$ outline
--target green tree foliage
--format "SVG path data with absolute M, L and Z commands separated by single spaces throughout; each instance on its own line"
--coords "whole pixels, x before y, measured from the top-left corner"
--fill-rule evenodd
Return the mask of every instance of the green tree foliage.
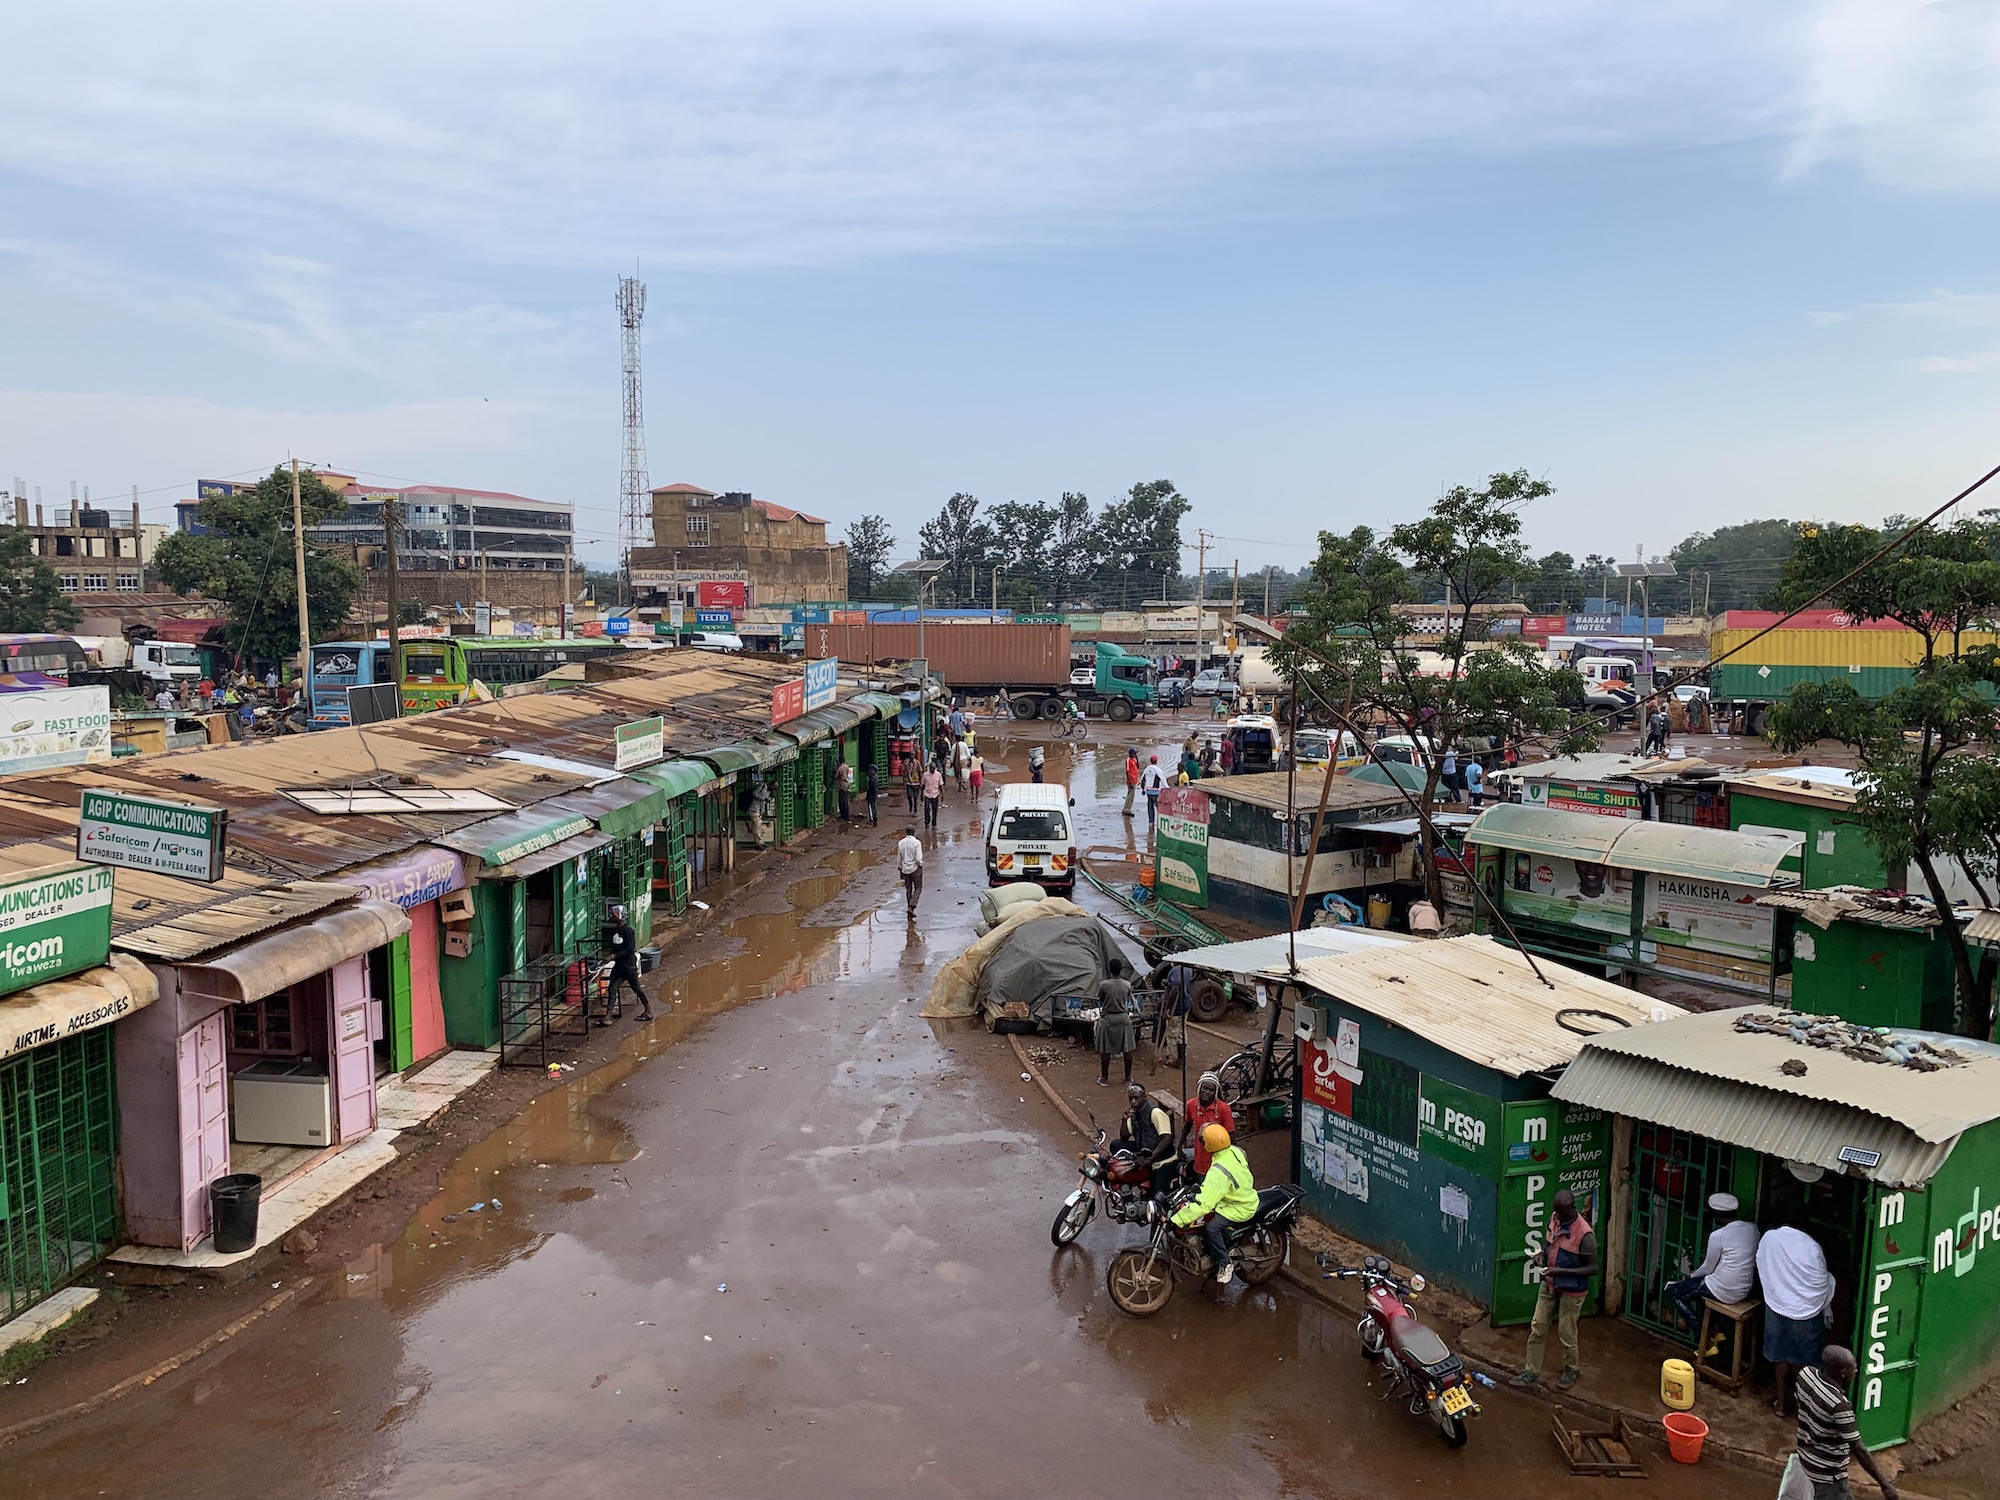
M 995 542 L 992 526 L 979 518 L 980 501 L 968 492 L 953 493 L 934 519 L 920 527 L 919 538 L 923 558 L 945 561 L 949 566 L 938 575 L 936 591 L 939 602 L 961 603 L 975 599 L 980 580 L 993 555 Z
M 1865 700 L 1846 680 L 1800 684 L 1769 714 L 1770 733 L 1782 748 L 1796 752 L 1829 738 L 1849 747 L 1861 762 L 1854 816 L 1893 872 L 1914 866 L 1940 911 L 1951 907 L 1939 870 L 1957 859 L 1977 883 L 1991 883 L 2000 853 L 2000 772 L 1988 756 L 1967 753 L 2000 737 L 2000 650 L 1967 641 L 1964 632 L 1989 623 L 2000 611 L 2000 524 L 1982 518 L 1921 532 L 1848 583 L 1838 581 L 1880 549 L 1886 537 L 1868 526 L 1801 526 L 1778 593 L 1787 609 L 1823 604 L 1863 621 L 1893 620 L 1920 634 L 1924 648 L 1910 680 L 1881 699 Z M 1988 1037 L 1993 1027 L 1989 976 L 1979 974 L 1958 925 L 1947 921 L 1939 930 L 1952 952 L 1962 1027 L 1970 1035 Z
M 1672 549 L 1669 555 L 1680 571 L 1680 581 L 1657 581 L 1652 591 L 1656 607 L 1675 597 L 1671 590 L 1685 587 L 1688 613 L 1765 607 L 1782 584 L 1802 527 L 1785 519 L 1767 519 L 1723 527 L 1711 533 L 1693 533 Z
M 1414 738 L 1425 773 L 1424 801 L 1435 795 L 1444 752 L 1468 736 L 1538 736 L 1558 754 L 1594 747 L 1597 733 L 1589 720 L 1574 723 L 1569 704 L 1581 702 L 1582 684 L 1573 671 L 1545 667 L 1538 654 L 1518 639 L 1489 640 L 1481 616 L 1455 607 L 1442 643 L 1423 655 L 1403 645 L 1405 623 L 1395 606 L 1449 597 L 1457 607 L 1509 601 L 1538 571 L 1520 537 L 1522 507 L 1553 490 L 1523 470 L 1492 475 L 1480 490 L 1458 485 L 1439 498 L 1424 517 L 1379 535 L 1366 526 L 1344 534 L 1322 533 L 1302 618 L 1296 618 L 1271 656 L 1298 685 L 1306 703 L 1352 722 L 1385 721 Z M 1434 901 L 1441 898 L 1437 868 L 1427 840 L 1421 851 L 1427 890 Z
M 1169 479 L 1134 484 L 1125 497 L 1104 507 L 1096 528 L 1100 550 L 1095 583 L 1099 603 L 1106 608 L 1136 608 L 1144 598 L 1157 597 L 1167 580 L 1179 580 L 1181 550 L 1180 524 L 1192 506 Z
M 252 489 L 204 498 L 197 514 L 208 535 L 173 534 L 162 543 L 155 558 L 159 576 L 180 592 L 197 591 L 225 603 L 233 623 L 229 639 L 248 659 L 278 663 L 299 650 L 292 528 L 291 471 L 281 465 Z M 344 624 L 363 577 L 354 564 L 308 543 L 306 553 L 308 622 L 314 639 L 323 639 Z M 345 510 L 345 501 L 313 473 L 300 475 L 301 508 L 307 530 L 336 518 Z
M 0 528 L 0 633 L 59 633 L 74 628 L 79 618 L 76 608 L 60 591 L 57 575 L 33 552 L 29 533 L 14 527 Z
M 863 516 L 848 526 L 846 538 L 849 551 L 848 570 L 848 598 L 855 600 L 873 599 L 889 567 L 891 554 L 896 541 L 885 518 L 878 514 Z

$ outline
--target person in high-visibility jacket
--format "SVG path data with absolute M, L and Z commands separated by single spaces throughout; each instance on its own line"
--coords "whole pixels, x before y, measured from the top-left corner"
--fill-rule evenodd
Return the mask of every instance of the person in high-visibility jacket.
M 1235 1277 L 1227 1239 L 1227 1227 L 1246 1224 L 1257 1212 L 1258 1198 L 1249 1164 L 1242 1150 L 1232 1144 L 1228 1131 L 1218 1124 L 1210 1124 L 1201 1131 L 1201 1143 L 1212 1159 L 1196 1199 L 1175 1212 L 1171 1222 L 1182 1228 L 1212 1214 L 1204 1228 L 1204 1239 L 1215 1262 L 1217 1284 L 1228 1284 Z

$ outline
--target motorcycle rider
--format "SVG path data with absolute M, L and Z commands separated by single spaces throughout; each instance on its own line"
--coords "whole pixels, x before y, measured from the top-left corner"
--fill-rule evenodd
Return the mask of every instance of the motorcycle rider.
M 1171 1117 L 1163 1107 L 1148 1100 L 1144 1087 L 1135 1081 L 1127 1084 L 1128 1110 L 1120 1124 L 1120 1135 L 1113 1148 L 1127 1150 L 1149 1166 L 1151 1175 L 1150 1191 L 1154 1197 L 1164 1197 L 1179 1172 Z
M 1227 1232 L 1230 1227 L 1244 1225 L 1257 1213 L 1258 1197 L 1249 1165 L 1243 1151 L 1231 1143 L 1230 1135 L 1221 1125 L 1209 1124 L 1201 1131 L 1201 1143 L 1211 1160 L 1197 1198 L 1173 1213 L 1172 1224 L 1183 1228 L 1205 1217 L 1203 1237 L 1216 1266 L 1215 1279 L 1219 1285 L 1226 1285 L 1234 1279 L 1234 1268 L 1230 1257 Z

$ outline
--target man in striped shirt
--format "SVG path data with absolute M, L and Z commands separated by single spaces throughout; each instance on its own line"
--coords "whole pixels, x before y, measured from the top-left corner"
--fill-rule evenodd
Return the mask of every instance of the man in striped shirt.
M 1848 1468 L 1850 1457 L 1859 1464 L 1889 1500 L 1899 1500 L 1896 1486 L 1882 1474 L 1874 1459 L 1861 1442 L 1855 1414 L 1846 1392 L 1856 1373 L 1855 1355 L 1842 1346 L 1827 1346 L 1818 1365 L 1800 1370 L 1794 1396 L 1797 1419 L 1797 1455 L 1812 1488 L 1813 1500 L 1849 1500 Z

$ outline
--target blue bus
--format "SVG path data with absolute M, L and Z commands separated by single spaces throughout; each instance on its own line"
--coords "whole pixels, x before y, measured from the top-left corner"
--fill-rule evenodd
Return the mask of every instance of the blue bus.
M 349 726 L 350 720 L 347 689 L 354 686 L 389 682 L 391 669 L 387 642 L 325 642 L 312 647 L 309 666 L 307 727 L 314 729 Z

